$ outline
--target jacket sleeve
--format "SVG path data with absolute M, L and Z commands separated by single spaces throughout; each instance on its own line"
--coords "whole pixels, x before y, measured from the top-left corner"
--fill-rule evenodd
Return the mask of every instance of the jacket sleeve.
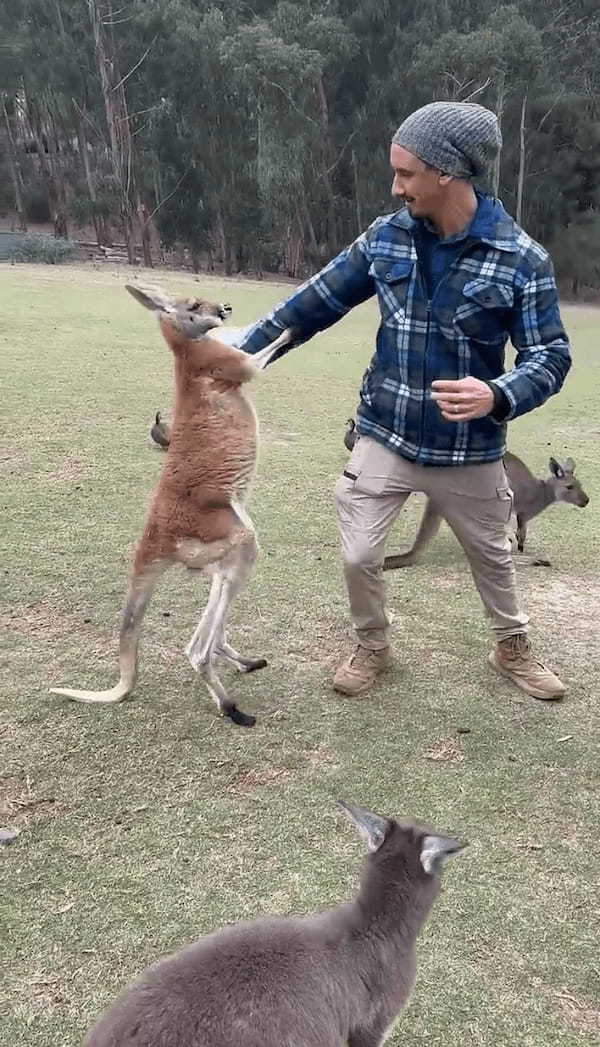
M 521 290 L 517 292 L 510 327 L 510 338 L 516 350 L 515 366 L 489 384 L 502 390 L 511 408 L 502 420 L 508 421 L 520 416 L 543 404 L 549 397 L 559 391 L 571 366 L 569 342 L 561 322 L 556 285 L 551 261 L 547 257 L 529 277 Z
M 329 327 L 347 313 L 350 309 L 371 297 L 375 291 L 374 279 L 369 275 L 370 259 L 368 238 L 370 230 L 366 231 L 323 269 L 303 284 L 288 298 L 279 304 L 263 319 L 254 325 L 239 344 L 239 349 L 252 354 L 265 347 L 287 328 L 294 329 L 294 341 L 275 355 L 274 360 L 312 337 L 316 333 Z

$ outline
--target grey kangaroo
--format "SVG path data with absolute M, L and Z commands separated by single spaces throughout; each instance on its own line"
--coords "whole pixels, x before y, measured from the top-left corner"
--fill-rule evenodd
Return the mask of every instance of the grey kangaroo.
M 465 844 L 412 822 L 401 822 L 379 816 L 363 808 L 340 802 L 339 806 L 364 839 L 368 852 L 357 899 L 330 911 L 302 918 L 267 918 L 236 924 L 209 935 L 149 968 L 100 1019 L 87 1035 L 85 1047 L 329 1047 L 379 1047 L 410 994 L 415 977 L 415 940 L 440 889 L 440 872 L 445 859 L 461 851 Z
M 514 454 L 506 452 L 504 459 L 505 468 L 514 497 L 513 514 L 516 518 L 516 539 L 519 552 L 524 550 L 528 522 L 555 502 L 565 502 L 584 508 L 590 499 L 574 474 L 575 464 L 572 458 L 568 458 L 561 464 L 552 456 L 549 461 L 549 476 L 543 479 L 536 478 L 522 461 Z M 407 553 L 388 556 L 384 559 L 383 570 L 390 570 L 414 564 L 423 550 L 439 530 L 442 517 L 428 499 L 415 541 L 411 549 Z M 548 561 L 540 560 L 532 563 L 548 565 Z

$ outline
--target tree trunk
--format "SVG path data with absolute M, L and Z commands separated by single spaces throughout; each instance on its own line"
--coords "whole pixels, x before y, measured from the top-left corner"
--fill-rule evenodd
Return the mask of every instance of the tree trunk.
M 92 207 L 92 218 L 98 246 L 111 246 L 111 239 L 109 225 L 105 218 L 97 213 L 97 194 L 89 160 L 87 138 L 83 118 L 80 113 L 75 113 L 78 141 L 79 154 Z
M 319 247 L 314 227 L 312 220 L 308 201 L 304 185 L 302 185 L 302 210 L 307 231 L 308 231 L 309 242 L 310 250 L 314 253 L 315 259 L 318 258 L 319 252 Z
M 337 243 L 339 239 L 337 215 L 334 190 L 329 172 L 334 163 L 334 151 L 331 139 L 329 125 L 329 112 L 323 79 L 319 76 L 317 82 L 317 93 L 319 104 L 322 132 L 322 160 L 323 168 L 321 177 L 329 200 L 329 227 L 330 241 Z
M 62 172 L 57 176 L 50 146 L 49 134 L 45 145 L 42 112 L 42 103 L 38 98 L 33 102 L 24 85 L 25 110 L 30 129 L 36 145 L 36 150 L 42 174 L 46 183 L 55 237 L 68 238 L 67 188 L 62 178 Z
M 304 261 L 306 258 L 306 249 L 305 226 L 304 218 L 299 204 L 296 198 L 295 205 L 296 220 L 298 229 L 298 240 L 300 255 Z M 316 243 L 312 246 L 316 249 Z
M 500 129 L 501 129 L 503 116 L 505 93 L 505 74 L 502 70 L 499 74 L 497 99 L 496 108 L 496 113 Z M 494 164 L 492 180 L 492 189 L 493 195 L 497 197 L 499 193 L 501 157 L 501 150 L 499 150 L 496 158 Z
M 154 268 L 152 252 L 151 220 L 145 205 L 138 197 L 137 206 L 137 212 L 141 233 L 143 257 L 144 265 L 149 268 Z
M 519 164 L 517 189 L 516 220 L 518 225 L 522 225 L 523 202 L 524 182 L 526 154 L 525 131 L 525 118 L 528 94 L 525 90 L 522 101 L 520 127 L 520 141 Z
M 121 214 L 129 264 L 133 265 L 136 261 L 135 244 L 135 230 L 136 218 L 134 172 L 134 152 L 127 104 L 123 80 L 119 76 L 115 53 L 105 30 L 104 21 L 98 9 L 97 0 L 87 0 L 94 41 L 95 56 L 100 79 L 109 138 L 111 160 L 114 176 L 119 189 Z M 112 5 L 109 1 L 106 20 L 111 21 Z
M 226 275 L 232 275 L 232 263 L 231 246 L 226 234 L 224 220 L 222 210 L 219 203 L 216 210 L 217 220 L 217 226 L 216 231 Z
M 355 206 L 357 221 L 357 230 L 359 235 L 364 231 L 360 201 L 358 175 L 356 156 L 354 149 L 353 148 L 351 156 L 353 172 L 354 191 L 355 201 Z
M 27 224 L 24 203 L 24 188 L 22 176 L 7 109 L 3 97 L 2 104 L 7 135 L 8 149 L 8 159 L 14 191 L 15 203 L 15 207 L 20 231 L 27 231 Z

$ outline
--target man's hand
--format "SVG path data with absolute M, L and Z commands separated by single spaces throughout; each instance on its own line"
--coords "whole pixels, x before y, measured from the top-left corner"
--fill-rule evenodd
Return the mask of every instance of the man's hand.
M 432 398 L 437 401 L 444 419 L 453 422 L 463 422 L 486 416 L 494 409 L 494 393 L 488 384 L 473 377 L 469 376 L 460 380 L 453 381 L 437 380 L 432 382 Z

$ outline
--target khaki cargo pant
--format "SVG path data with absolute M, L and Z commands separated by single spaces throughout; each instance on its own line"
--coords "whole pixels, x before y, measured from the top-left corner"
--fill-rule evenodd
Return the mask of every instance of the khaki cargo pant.
M 467 556 L 473 577 L 497 641 L 527 630 L 528 618 L 519 607 L 516 590 L 516 580 L 507 527 L 512 512 L 512 495 L 502 461 L 452 467 L 423 467 L 402 458 L 369 437 L 360 437 L 345 468 L 336 485 L 336 500 L 345 574 L 353 623 L 360 644 L 371 649 L 380 649 L 389 645 L 382 567 L 387 536 L 410 492 L 424 492 L 450 526 Z

